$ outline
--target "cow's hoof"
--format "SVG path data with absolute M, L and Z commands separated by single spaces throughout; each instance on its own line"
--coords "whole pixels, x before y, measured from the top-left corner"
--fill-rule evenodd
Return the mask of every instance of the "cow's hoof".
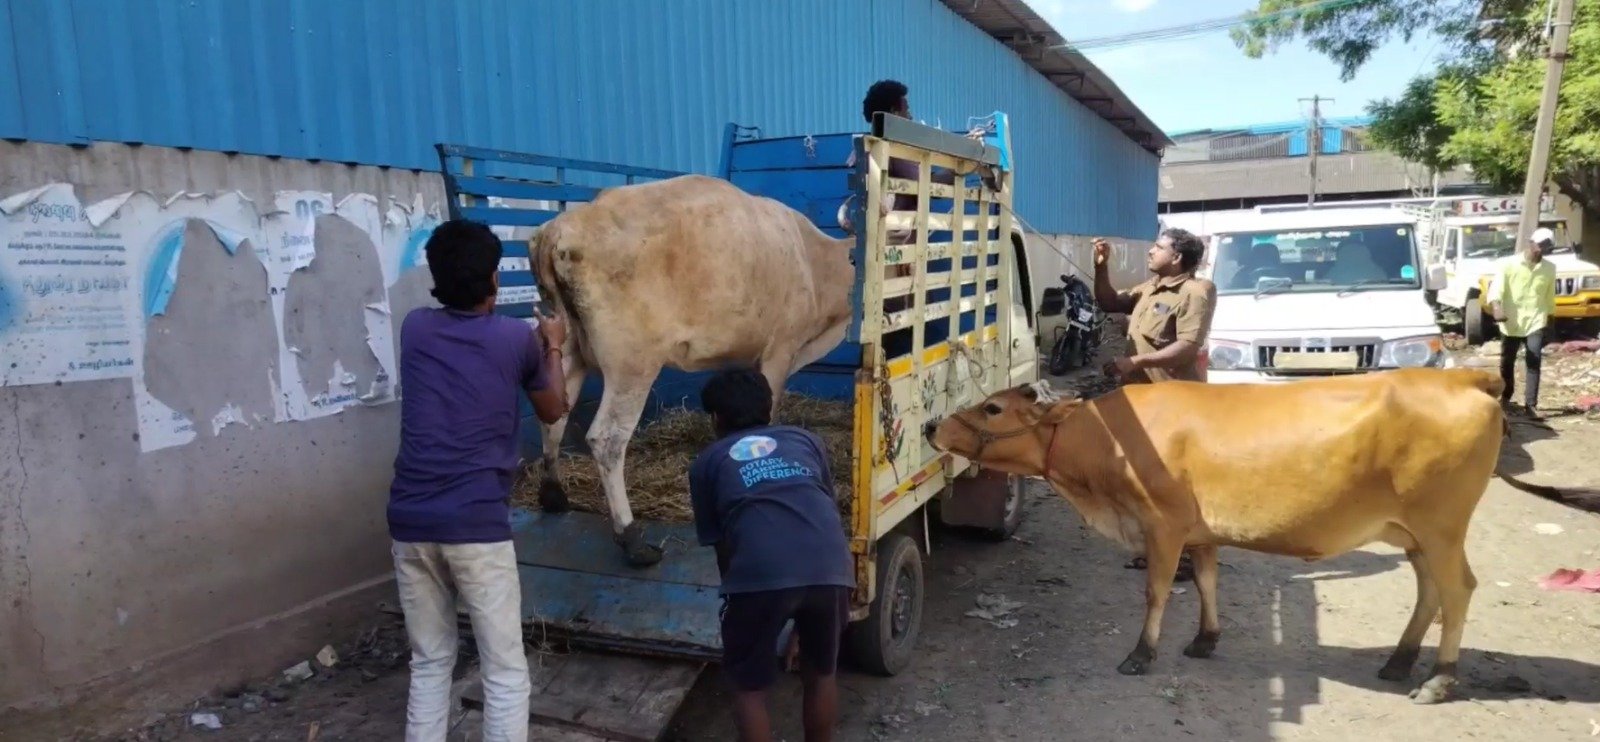
M 616 538 L 617 543 L 623 547 L 628 564 L 633 567 L 640 568 L 652 566 L 660 562 L 663 557 L 663 552 L 661 548 L 649 543 L 645 538 L 643 528 L 636 522 L 626 527 Z
M 1420 705 L 1429 705 L 1441 703 L 1447 700 L 1456 681 L 1453 677 L 1445 676 L 1435 676 L 1409 694 L 1413 703 Z
M 541 483 L 538 494 L 538 500 L 542 511 L 550 513 L 561 513 L 570 510 L 570 502 L 564 490 L 559 481 L 553 478 L 544 478 Z
M 1120 674 L 1128 676 L 1138 676 L 1147 674 L 1150 665 L 1150 661 L 1146 659 L 1141 659 L 1130 655 L 1118 666 L 1117 670 Z
M 1378 673 L 1378 677 L 1383 680 L 1393 682 L 1403 681 L 1410 678 L 1412 667 L 1410 664 L 1402 665 L 1391 663 L 1382 667 Z
M 1184 655 L 1191 658 L 1206 659 L 1212 656 L 1217 646 L 1219 635 L 1202 633 L 1196 636 L 1194 640 L 1183 650 Z
M 1420 651 L 1416 649 L 1399 648 L 1393 653 L 1377 674 L 1380 679 L 1393 682 L 1408 680 L 1419 655 Z

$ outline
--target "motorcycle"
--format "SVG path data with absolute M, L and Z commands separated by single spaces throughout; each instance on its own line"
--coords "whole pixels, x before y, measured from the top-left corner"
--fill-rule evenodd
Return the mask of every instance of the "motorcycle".
M 1060 376 L 1093 362 L 1101 342 L 1106 318 L 1094 299 L 1093 292 L 1086 282 L 1076 276 L 1065 274 L 1060 277 L 1063 285 L 1061 289 L 1046 289 L 1041 314 L 1059 312 L 1064 315 L 1065 325 L 1057 327 L 1055 338 L 1048 357 L 1047 368 L 1050 375 Z

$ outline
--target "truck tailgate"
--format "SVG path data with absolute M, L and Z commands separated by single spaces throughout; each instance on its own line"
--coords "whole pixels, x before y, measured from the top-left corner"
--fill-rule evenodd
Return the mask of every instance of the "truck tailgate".
M 556 515 L 537 513 L 516 520 L 513 537 L 521 576 L 523 617 L 535 642 L 544 634 L 564 638 L 574 644 L 638 654 L 709 661 L 720 659 L 719 580 L 713 550 L 697 546 L 692 524 L 648 522 L 645 527 L 652 541 L 663 544 L 666 555 L 658 565 L 641 570 L 627 565 L 613 540 L 609 518 L 592 514 L 572 512 Z

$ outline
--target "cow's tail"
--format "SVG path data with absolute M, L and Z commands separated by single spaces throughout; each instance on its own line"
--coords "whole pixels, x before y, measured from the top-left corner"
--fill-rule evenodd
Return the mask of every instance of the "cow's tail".
M 533 273 L 543 301 L 547 304 L 550 311 L 568 320 L 568 348 L 564 349 L 570 358 L 576 358 L 578 339 L 581 334 L 577 303 L 570 284 L 556 271 L 555 254 L 560 241 L 562 226 L 558 220 L 547 223 L 535 231 L 529 242 L 530 269 Z
M 1521 480 L 1504 471 L 1503 466 L 1497 465 L 1494 474 L 1515 489 L 1557 502 L 1590 510 L 1600 509 L 1600 488 L 1582 487 L 1560 487 L 1549 485 L 1538 485 Z
M 1516 477 L 1505 471 L 1503 458 L 1496 466 L 1494 475 L 1517 490 L 1562 503 L 1592 508 L 1600 505 L 1600 488 L 1574 487 L 1561 487 L 1529 483 Z M 1475 387 L 1493 399 L 1501 399 L 1506 387 L 1497 370 L 1479 367 L 1458 367 L 1450 371 L 1468 378 Z M 1503 437 L 1510 439 L 1512 432 L 1510 418 L 1501 415 Z

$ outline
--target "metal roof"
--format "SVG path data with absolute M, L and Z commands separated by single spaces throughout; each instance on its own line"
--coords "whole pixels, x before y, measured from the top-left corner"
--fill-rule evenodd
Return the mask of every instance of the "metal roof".
M 1023 60 L 1057 87 L 1118 129 L 1145 149 L 1155 153 L 1173 144 L 1172 140 L 1101 70 L 1080 53 L 1067 47 L 1067 40 L 1022 0 L 941 0 L 946 6 L 966 20 L 1015 51 Z
M 909 86 L 917 116 L 932 125 L 957 130 L 996 110 L 1008 113 L 1017 168 L 1017 211 L 1032 227 L 1049 234 L 1149 235 L 1155 230 L 1158 158 L 1126 132 L 1136 122 L 1107 120 L 1128 114 L 1119 94 L 1097 103 L 1078 100 L 1040 71 L 1062 68 L 1026 59 L 993 35 L 1001 22 L 991 17 L 982 28 L 962 13 L 1000 14 L 1009 28 L 1021 27 L 993 0 L 961 0 L 954 8 L 941 0 L 697 0 L 688 3 L 621 0 L 442 2 L 435 0 L 143 0 L 136 2 L 0 1 L 0 138 L 76 145 L 107 141 L 423 170 L 438 168 L 434 144 L 446 142 L 683 172 L 715 172 L 728 122 L 757 127 L 762 137 L 806 137 L 864 130 L 862 95 L 876 79 L 895 78 Z
M 1159 198 L 1162 203 L 1275 197 L 1306 194 L 1309 183 L 1307 157 L 1168 163 L 1161 168 Z M 1324 194 L 1404 191 L 1428 185 L 1426 170 L 1385 152 L 1371 151 L 1322 155 L 1318 163 L 1318 192 Z M 1458 170 L 1441 174 L 1439 186 L 1446 187 L 1475 184 L 1470 174 Z
M 1249 125 L 1213 127 L 1172 132 L 1169 136 L 1181 144 L 1185 139 L 1198 138 L 1207 138 L 1219 134 L 1267 134 L 1306 130 L 1310 128 L 1310 121 L 1305 119 L 1250 124 Z M 1372 116 L 1348 116 L 1346 117 L 1323 117 L 1322 122 L 1323 128 L 1368 128 L 1373 122 Z

